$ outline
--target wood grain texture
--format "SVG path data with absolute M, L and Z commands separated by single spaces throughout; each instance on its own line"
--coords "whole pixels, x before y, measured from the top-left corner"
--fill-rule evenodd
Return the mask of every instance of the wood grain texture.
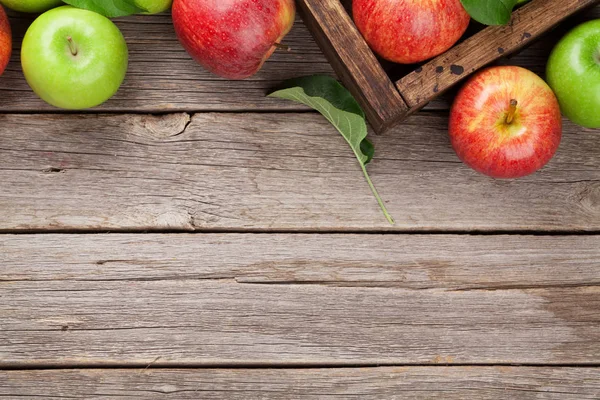
M 597 364 L 600 360 L 600 293 L 597 237 L 555 238 L 521 237 L 523 245 L 513 245 L 519 237 L 430 237 L 318 235 L 110 235 L 74 235 L 29 236 L 1 236 L 0 270 L 0 367 L 87 366 L 145 366 L 152 361 L 156 367 L 235 365 L 244 366 L 426 364 Z M 425 257 L 425 246 L 442 248 Z M 328 284 L 327 279 L 349 285 L 342 287 Z M 292 242 L 300 243 L 292 254 Z
M 299 19 L 284 42 L 292 47 L 292 52 L 276 52 L 259 73 L 251 79 L 237 82 L 223 80 L 206 72 L 189 57 L 177 41 L 169 15 L 156 15 L 120 18 L 115 21 L 126 38 L 130 52 L 130 62 L 128 74 L 120 91 L 110 101 L 92 111 L 99 112 L 113 111 L 150 112 L 186 111 L 190 112 L 207 111 L 235 111 L 272 110 L 282 111 L 307 110 L 303 106 L 290 102 L 265 97 L 266 93 L 287 78 L 320 73 L 334 75 L 333 71 L 303 23 Z M 22 74 L 19 59 L 21 39 L 33 17 L 29 16 L 12 14 L 10 18 L 15 39 L 12 59 L 7 69 L 0 79 L 0 112 L 43 112 L 57 111 L 36 97 L 27 84 Z M 566 29 L 583 19 L 600 18 L 600 7 L 596 7 L 584 15 L 570 21 L 555 33 L 539 41 L 513 58 L 508 62 L 530 68 L 541 74 L 549 51 Z M 428 105 L 427 109 L 447 109 L 452 96 L 443 96 Z
M 447 137 L 447 115 L 440 113 L 422 113 L 412 117 L 385 137 L 373 137 L 377 154 L 369 169 L 372 177 L 397 223 L 391 227 L 385 220 L 362 175 L 355 158 L 342 137 L 321 117 L 311 113 L 298 114 L 196 114 L 190 119 L 188 114 L 149 115 L 0 115 L 0 207 L 3 211 L 0 226 L 2 231 L 63 230 L 162 230 L 311 231 L 320 230 L 343 231 L 442 231 L 449 230 L 472 231 L 527 230 L 542 231 L 596 231 L 600 229 L 600 142 L 596 131 L 579 128 L 565 121 L 564 139 L 557 155 L 544 170 L 521 180 L 495 181 L 474 172 L 460 162 L 450 147 Z
M 249 369 L 177 369 L 163 370 L 149 369 L 144 371 L 127 369 L 113 370 L 0 371 L 0 396 L 15 397 L 22 399 L 34 398 L 59 399 L 67 398 L 96 400 L 129 398 L 162 399 L 168 396 L 180 399 L 226 399 L 230 400 L 275 399 L 315 399 L 334 398 L 364 400 L 399 399 L 429 400 L 439 398 L 447 400 L 487 400 L 508 399 L 531 400 L 588 400 L 600 398 L 600 371 L 596 368 L 452 367 L 382 367 L 374 368 L 263 370 Z
M 56 281 L 60 282 L 106 280 L 140 281 L 149 280 L 228 280 L 240 283 L 273 284 L 313 284 L 339 286 L 395 287 L 414 290 L 437 289 L 463 290 L 484 289 L 516 289 L 600 285 L 600 236 L 446 235 L 266 234 L 149 234 L 137 235 L 112 233 L 103 235 L 73 235 L 65 234 L 29 235 L 0 235 L 0 281 L 7 283 L 25 281 Z
M 598 3 L 598 0 L 536 0 L 527 4 L 513 13 L 510 25 L 488 27 L 432 60 L 419 69 L 397 81 L 396 85 L 409 107 L 414 111 L 421 108 L 431 100 L 482 67 L 506 55 L 513 53 L 526 46 L 545 32 L 576 12 Z
M 337 74 L 345 85 L 359 102 L 374 130 L 378 132 L 384 131 L 400 120 L 405 117 L 408 107 L 373 53 L 357 29 L 340 1 L 300 0 L 298 4 L 303 12 L 303 17 L 317 42 L 332 65 Z
M 258 74 L 244 81 L 228 81 L 211 74 L 195 63 L 178 42 L 172 24 L 170 14 L 118 18 L 114 21 L 123 33 L 129 48 L 129 69 L 124 83 L 114 98 L 92 111 L 141 111 L 152 112 L 226 110 L 276 110 L 283 111 L 308 109 L 298 104 L 264 97 L 268 91 L 277 87 L 283 80 L 303 75 L 318 74 L 334 75 L 331 68 L 302 22 L 298 19 L 290 34 L 282 42 L 290 46 L 292 51 L 277 51 Z M 31 90 L 23 77 L 19 59 L 22 38 L 33 17 L 22 14 L 12 13 L 11 19 L 14 35 L 13 55 L 6 71 L 0 79 L 0 112 L 59 111 L 40 100 Z

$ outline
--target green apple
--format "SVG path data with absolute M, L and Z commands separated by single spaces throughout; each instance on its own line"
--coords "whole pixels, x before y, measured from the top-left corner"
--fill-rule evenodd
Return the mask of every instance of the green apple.
M 9 8 L 13 10 L 21 12 L 34 13 L 40 13 L 63 4 L 62 0 L 0 0 L 0 3 Z
M 576 124 L 591 128 L 600 128 L 600 18 L 581 24 L 568 33 L 556 46 L 551 53 L 547 67 L 547 79 L 549 84 L 554 91 L 560 103 L 563 114 Z
M 172 0 L 135 0 L 135 4 L 139 7 L 143 9 L 148 11 L 148 14 L 155 14 L 163 12 L 171 8 Z
M 68 109 L 82 109 L 96 106 L 106 101 L 116 93 L 124 79 L 128 63 L 128 52 L 126 43 L 119 29 L 107 18 L 94 12 L 67 6 L 63 6 L 46 12 L 37 18 L 28 29 L 22 42 L 21 59 L 23 71 L 27 81 L 35 93 L 46 102 L 57 107 Z

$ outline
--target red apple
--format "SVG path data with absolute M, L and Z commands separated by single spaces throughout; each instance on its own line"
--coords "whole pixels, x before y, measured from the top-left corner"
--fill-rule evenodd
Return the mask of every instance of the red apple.
M 473 76 L 460 90 L 451 109 L 449 131 L 452 145 L 460 159 L 475 170 L 495 178 L 517 178 L 533 173 L 548 163 L 558 149 L 562 133 L 562 123 L 559 103 L 549 86 L 538 76 L 532 72 L 523 68 L 511 66 L 501 66 L 486 69 Z
M 277 45 L 290 30 L 295 19 L 295 5 L 293 0 L 173 0 L 172 14 L 175 30 L 182 45 L 192 57 L 209 71 L 228 79 L 243 79 L 251 76 L 258 72 L 266 60 L 271 56 Z
M 415 63 L 429 59 L 446 51 L 458 41 L 467 29 L 470 21 L 470 17 L 459 0 L 353 0 L 352 8 L 355 23 L 372 50 L 382 57 L 390 61 L 403 64 Z
M 0 4 L 0 75 L 3 73 L 9 61 L 11 55 L 12 47 L 12 37 L 10 25 L 6 14 L 2 6 Z

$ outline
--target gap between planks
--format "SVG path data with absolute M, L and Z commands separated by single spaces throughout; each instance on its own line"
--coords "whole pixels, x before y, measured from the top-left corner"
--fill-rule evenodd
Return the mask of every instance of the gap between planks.
M 6 229 L 0 229 L 0 235 L 70 235 L 74 234 L 83 235 L 114 234 L 134 235 L 145 234 L 162 234 L 183 235 L 187 234 L 196 235 L 229 234 L 260 235 L 276 235 L 280 234 L 299 235 L 394 235 L 398 236 L 407 235 L 488 236 L 498 236 L 502 235 L 551 237 L 556 236 L 593 236 L 600 235 L 600 230 L 545 231 L 513 230 L 455 230 L 451 229 L 429 230 L 396 230 L 392 231 L 386 230 L 369 230 L 365 231 L 348 229 L 330 230 L 292 229 L 294 230 L 241 228 L 221 229 L 201 229 L 192 231 L 184 229 L 145 229 L 121 229 L 117 230 L 103 229 L 92 230 L 84 229 L 61 229 L 57 230 L 49 229 L 16 230 Z
M 578 363 L 554 363 L 550 364 L 542 363 L 447 363 L 442 357 L 438 364 L 426 363 L 392 363 L 380 362 L 362 363 L 358 362 L 346 363 L 325 362 L 321 363 L 292 363 L 285 362 L 281 363 L 251 362 L 229 363 L 225 362 L 203 363 L 161 363 L 159 356 L 153 360 L 142 363 L 131 362 L 115 363 L 99 363 L 87 364 L 83 363 L 63 364 L 58 363 L 22 364 L 0 365 L 0 372 L 5 371 L 73 371 L 88 370 L 92 371 L 115 370 L 133 371 L 138 370 L 144 371 L 151 370 L 157 371 L 174 370 L 172 369 L 205 371 L 214 370 L 242 370 L 257 371 L 280 370 L 339 370 L 391 368 L 426 368 L 434 370 L 473 368 L 503 368 L 566 369 L 580 369 L 585 370 L 600 369 L 600 362 Z

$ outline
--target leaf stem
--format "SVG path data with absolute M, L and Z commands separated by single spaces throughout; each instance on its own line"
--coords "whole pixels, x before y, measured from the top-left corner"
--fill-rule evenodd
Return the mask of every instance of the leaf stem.
M 359 163 L 361 167 L 368 184 L 380 207 L 387 220 L 391 225 L 395 225 L 395 220 L 389 213 L 386 207 L 377 190 L 371 180 L 366 169 L 366 167 L 359 159 Z

